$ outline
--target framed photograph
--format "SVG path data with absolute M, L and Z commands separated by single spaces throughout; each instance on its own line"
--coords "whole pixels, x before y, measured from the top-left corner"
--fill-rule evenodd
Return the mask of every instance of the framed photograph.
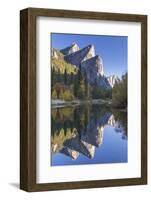
M 110 13 L 32 8 L 28 8 L 20 11 L 20 188 L 26 191 L 37 191 L 71 189 L 133 185 L 147 184 L 147 15 L 142 15 Z

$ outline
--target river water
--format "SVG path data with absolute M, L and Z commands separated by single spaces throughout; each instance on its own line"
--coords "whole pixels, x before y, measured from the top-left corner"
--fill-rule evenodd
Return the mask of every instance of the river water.
M 50 165 L 53 166 L 75 165 L 88 164 L 92 164 L 115 163 L 125 163 L 128 159 L 127 155 L 128 151 L 127 118 L 127 113 L 119 110 L 112 109 L 102 105 L 95 105 L 91 105 L 71 106 L 70 107 L 54 108 L 51 109 L 51 137 L 50 142 L 51 146 L 50 151 Z

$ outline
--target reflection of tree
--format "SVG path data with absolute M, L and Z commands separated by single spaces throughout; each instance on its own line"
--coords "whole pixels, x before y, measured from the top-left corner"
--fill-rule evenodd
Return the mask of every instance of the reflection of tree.
M 99 106 L 92 106 L 84 106 L 72 107 L 52 109 L 52 135 L 51 140 L 52 146 L 52 153 L 59 152 L 76 160 L 80 153 L 88 157 L 89 158 L 93 158 L 95 150 L 95 148 L 102 144 L 103 140 L 103 136 L 104 128 L 107 125 L 113 126 L 119 130 L 119 126 L 123 128 L 125 134 L 126 136 L 127 131 L 125 128 L 126 126 L 125 115 L 114 111 L 113 113 L 109 110 L 108 112 L 106 109 Z
M 118 132 L 122 132 L 123 134 L 122 138 L 125 139 L 128 137 L 127 132 L 127 112 L 123 111 L 118 111 L 120 110 L 116 111 L 118 110 L 113 110 L 113 113 L 115 118 L 116 124 L 115 131 Z

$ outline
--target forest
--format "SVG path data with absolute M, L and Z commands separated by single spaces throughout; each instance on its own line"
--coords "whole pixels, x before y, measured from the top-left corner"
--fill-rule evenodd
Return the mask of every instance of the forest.
M 63 57 L 61 53 L 59 51 L 59 60 L 57 57 L 57 59 L 53 57 L 52 59 L 51 72 L 51 99 L 55 101 L 56 100 L 70 101 L 77 100 L 85 100 L 102 99 L 106 100 L 108 99 L 112 100 L 112 104 L 114 107 L 125 108 L 127 107 L 127 73 L 124 74 L 121 79 L 118 79 L 114 85 L 115 86 L 111 89 L 106 89 L 99 87 L 95 84 L 94 85 L 90 85 L 86 78 L 87 77 L 83 74 L 82 74 L 80 66 L 78 68 L 75 66 L 66 62 Z

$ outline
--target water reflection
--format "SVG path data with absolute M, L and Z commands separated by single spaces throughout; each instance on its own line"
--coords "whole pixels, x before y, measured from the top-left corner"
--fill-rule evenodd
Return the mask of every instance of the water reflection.
M 87 106 L 81 106 L 58 108 L 52 108 L 51 113 L 51 135 L 51 166 L 60 165 L 84 164 L 99 163 L 104 163 L 127 162 L 127 114 L 128 113 L 110 109 L 102 106 L 95 105 Z M 116 156 L 109 155 L 115 151 L 116 151 Z M 106 139 L 104 142 L 104 133 L 105 135 Z

